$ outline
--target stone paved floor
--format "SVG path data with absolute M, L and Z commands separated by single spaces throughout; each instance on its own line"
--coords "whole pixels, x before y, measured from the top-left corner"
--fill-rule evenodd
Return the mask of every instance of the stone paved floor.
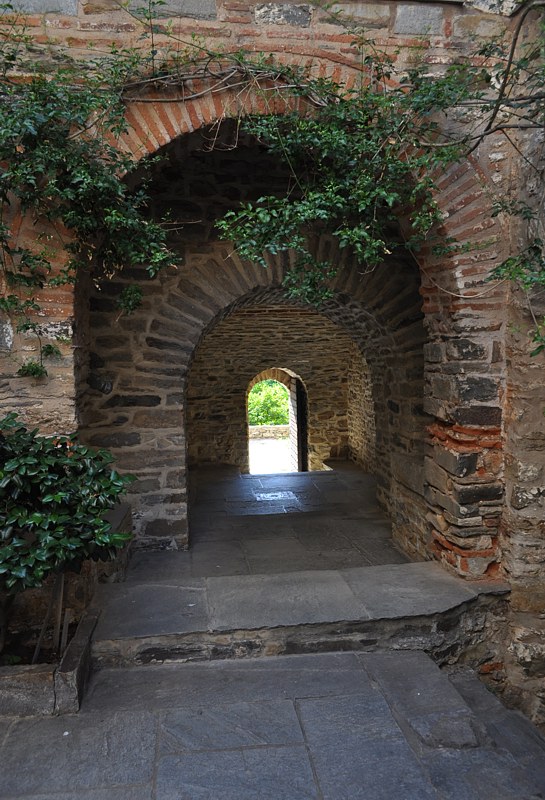
M 399 651 L 294 655 L 103 669 L 94 675 L 79 715 L 52 718 L 0 719 L 0 799 L 5 800 L 395 800 L 537 800 L 545 797 L 545 742 L 533 726 L 517 712 L 507 710 L 467 669 L 446 675 L 422 651 Z M 376 506 L 371 480 L 348 466 L 334 473 L 253 478 L 210 471 L 197 487 L 191 526 L 193 549 L 191 553 L 137 553 L 125 585 L 104 587 L 102 632 L 109 635 L 141 635 L 188 624 L 200 592 L 206 592 L 206 614 L 230 616 L 234 625 L 250 610 L 253 622 L 261 614 L 273 625 L 271 614 L 295 613 L 302 595 L 317 597 L 326 589 L 322 606 L 303 609 L 309 620 L 343 601 L 338 588 L 364 613 L 382 621 L 389 615 L 430 613 L 459 599 L 459 593 L 477 592 L 432 564 L 409 564 L 390 542 L 388 524 Z M 252 583 L 253 595 L 241 591 Z M 215 596 L 216 611 L 208 603 Z
M 449 678 L 422 652 L 304 655 L 100 671 L 95 677 L 79 716 L 9 720 L 0 722 L 0 797 L 5 800 L 267 800 L 534 800 L 545 797 L 545 742 L 525 718 L 506 709 L 470 673 L 463 670 Z
M 247 574 L 271 574 L 305 570 L 331 569 L 405 563 L 409 560 L 392 544 L 390 523 L 375 501 L 375 480 L 348 462 L 335 462 L 335 469 L 330 471 L 273 475 L 240 475 L 236 469 L 202 469 L 193 473 L 191 482 L 190 525 L 190 550 L 186 559 L 180 558 L 183 569 L 194 577 Z

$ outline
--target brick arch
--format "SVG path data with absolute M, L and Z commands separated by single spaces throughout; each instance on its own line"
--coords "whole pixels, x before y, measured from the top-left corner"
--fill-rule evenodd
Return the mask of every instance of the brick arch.
M 422 288 L 427 312 L 433 315 L 440 309 L 455 309 L 464 298 L 449 298 L 444 289 L 469 296 L 475 293 L 471 288 L 478 280 L 486 277 L 491 267 L 502 259 L 505 249 L 502 242 L 505 238 L 500 218 L 494 215 L 491 187 L 495 186 L 489 173 L 473 156 L 439 171 L 435 176 L 435 195 L 443 220 L 437 233 L 448 239 L 453 238 L 474 247 L 479 256 L 477 260 L 469 253 L 435 255 L 424 247 L 418 259 L 423 271 Z M 219 125 L 222 121 L 254 114 L 279 113 L 309 109 L 304 100 L 275 93 L 265 99 L 265 93 L 252 87 L 242 92 L 238 89 L 230 89 L 217 93 L 211 91 L 214 81 L 200 78 L 194 85 L 200 96 L 188 100 L 179 92 L 170 96 L 164 91 L 148 91 L 146 95 L 133 98 L 128 102 L 126 116 L 128 129 L 116 142 L 137 161 L 150 155 L 155 155 L 177 139 L 207 127 Z M 351 62 L 338 64 L 331 54 L 332 61 L 328 64 L 323 55 L 319 68 L 320 74 L 329 76 L 348 89 L 352 89 L 361 73 Z M 491 304 L 505 293 L 490 291 Z M 289 54 L 283 54 L 283 60 L 289 60 Z M 272 88 L 264 83 L 263 90 Z
M 476 483 L 497 484 L 502 462 L 493 457 L 501 445 L 501 395 L 504 370 L 500 348 L 489 347 L 490 332 L 498 331 L 498 314 L 502 301 L 502 289 L 493 287 L 479 298 L 486 272 L 502 256 L 498 221 L 490 217 L 490 204 L 486 192 L 487 175 L 469 162 L 453 167 L 438 178 L 439 202 L 444 214 L 443 234 L 458 235 L 483 246 L 476 254 L 436 255 L 424 249 L 418 256 L 418 271 L 408 255 L 395 251 L 380 269 L 362 276 L 347 253 L 340 253 L 329 237 L 314 236 L 313 245 L 322 258 L 326 253 L 341 266 L 334 284 L 335 298 L 322 311 L 333 322 L 340 322 L 358 345 L 373 375 L 373 402 L 389 425 L 377 427 L 376 460 L 395 464 L 380 488 L 385 503 L 394 501 L 391 512 L 409 550 L 429 557 L 429 528 L 420 504 L 413 499 L 425 492 L 435 555 L 461 572 L 483 571 L 496 560 L 494 506 L 481 507 L 478 491 L 471 495 L 466 486 L 474 473 Z M 127 321 L 127 332 L 138 349 L 137 369 L 147 379 L 158 373 L 166 388 L 168 380 L 155 365 L 158 352 L 168 360 L 170 373 L 177 376 L 177 384 L 160 396 L 157 411 L 126 409 L 122 400 L 106 399 L 106 404 L 119 402 L 119 425 L 164 420 L 133 436 L 135 446 L 174 449 L 182 440 L 168 405 L 178 408 L 179 421 L 183 418 L 184 388 L 199 341 L 229 310 L 252 296 L 252 303 L 271 302 L 270 290 L 281 292 L 282 275 L 290 263 L 290 254 L 268 259 L 269 270 L 242 262 L 229 245 L 210 241 L 202 252 L 190 253 L 190 268 L 161 276 L 159 286 L 150 289 L 149 307 L 160 293 L 163 298 L 155 316 L 139 330 Z M 179 98 L 166 102 L 141 103 L 141 112 L 166 114 L 172 124 L 149 140 L 148 153 L 231 114 L 226 97 L 205 96 L 192 102 L 191 114 Z M 155 503 L 165 506 L 174 519 L 177 507 L 184 514 L 184 494 L 169 491 L 175 470 L 168 465 L 148 483 Z M 84 409 L 83 418 L 91 419 L 92 429 L 110 426 L 112 411 L 99 408 L 94 417 Z M 113 391 L 127 393 L 131 387 L 128 375 L 114 381 Z M 244 111 L 260 113 L 259 98 L 248 94 Z M 143 528 L 154 522 L 157 509 L 142 510 Z M 133 462 L 120 446 L 120 466 L 134 470 Z M 126 143 L 136 157 L 144 154 L 134 137 Z M 459 475 L 465 455 L 476 469 Z M 417 400 L 415 387 L 424 378 L 426 389 Z M 100 336 L 99 349 L 113 342 L 112 337 Z M 475 496 L 475 503 L 463 505 L 462 497 Z M 474 539 L 466 534 L 474 519 Z M 417 508 L 412 518 L 402 509 Z M 115 447 L 116 436 L 104 443 Z M 420 291 L 422 307 L 414 301 Z M 430 434 L 422 432 L 427 421 Z M 98 444 L 101 434 L 92 434 Z
M 253 387 L 264 380 L 274 380 L 289 388 L 290 382 L 293 378 L 301 378 L 287 368 L 277 367 L 273 367 L 264 370 L 257 374 L 249 383 L 247 389 L 247 394 L 249 394 Z

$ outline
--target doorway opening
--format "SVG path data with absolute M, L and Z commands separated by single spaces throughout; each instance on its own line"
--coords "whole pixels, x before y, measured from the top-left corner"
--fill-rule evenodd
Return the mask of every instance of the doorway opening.
M 308 403 L 306 389 L 301 378 L 291 371 L 283 368 L 273 368 L 257 374 L 249 384 L 246 397 L 247 403 L 249 468 L 250 474 L 272 474 L 308 471 Z

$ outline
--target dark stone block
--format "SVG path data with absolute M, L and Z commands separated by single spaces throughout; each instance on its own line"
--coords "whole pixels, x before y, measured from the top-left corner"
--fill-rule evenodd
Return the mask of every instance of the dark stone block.
M 109 447 L 118 448 L 128 446 L 132 446 L 140 444 L 141 438 L 139 434 L 134 432 L 123 433 L 121 432 L 117 432 L 113 434 L 96 434 L 90 438 L 90 444 L 101 447 Z
M 156 478 L 143 478 L 145 479 L 138 480 L 131 484 L 129 488 L 131 494 L 137 494 L 152 491 L 156 491 L 160 489 L 160 481 Z
M 100 296 L 102 297 L 91 297 L 89 306 L 92 313 L 94 311 L 111 312 L 119 310 L 116 301 L 112 299 L 107 298 Z
M 437 447 L 434 451 L 434 461 L 452 475 L 459 477 L 464 477 L 475 472 L 477 468 L 477 453 L 464 454 Z
M 123 407 L 151 407 L 158 406 L 162 400 L 158 397 L 153 395 L 114 395 L 104 404 L 104 408 Z
M 387 402 L 388 408 L 391 412 L 395 413 L 399 413 L 400 408 L 398 403 L 392 400 L 388 400 Z
M 460 487 L 455 493 L 455 497 L 462 505 L 476 503 L 483 501 L 501 500 L 503 496 L 503 486 L 500 484 L 473 484 L 475 485 Z
M 501 408 L 492 406 L 474 406 L 474 407 L 454 409 L 451 414 L 453 420 L 460 425 L 473 426 L 493 427 L 497 428 L 501 426 L 502 414 Z
M 89 387 L 95 390 L 104 394 L 110 394 L 113 389 L 113 383 L 111 379 L 98 375 L 95 373 L 90 373 L 87 380 Z
M 151 536 L 163 537 L 170 536 L 185 536 L 187 533 L 187 520 L 156 519 L 147 523 L 145 529 L 145 534 Z
M 105 366 L 105 362 L 103 358 L 96 353 L 91 351 L 89 358 L 89 363 L 90 369 L 99 369 Z
M 167 504 L 171 505 L 176 504 L 180 504 L 186 502 L 186 494 L 181 492 L 173 494 L 154 494 L 141 497 L 141 505 L 144 506 L 154 507 L 158 505 L 162 505 Z
M 459 396 L 462 400 L 466 400 L 486 401 L 496 399 L 498 392 L 497 382 L 493 379 L 481 377 L 470 377 L 460 384 Z
M 462 360 L 481 360 L 486 358 L 487 354 L 486 348 L 468 339 L 463 338 L 449 342 L 447 349 L 447 353 L 450 359 L 451 358 Z
M 113 348 L 126 347 L 129 341 L 128 336 L 101 336 L 96 339 L 96 343 L 99 348 L 111 349 Z
M 148 347 L 156 349 L 190 353 L 191 349 L 187 344 L 183 344 L 175 341 L 159 339 L 155 337 L 146 337 L 146 343 Z
M 424 356 L 426 361 L 429 362 L 440 363 L 443 359 L 443 346 L 439 344 L 433 343 L 429 343 L 424 345 Z

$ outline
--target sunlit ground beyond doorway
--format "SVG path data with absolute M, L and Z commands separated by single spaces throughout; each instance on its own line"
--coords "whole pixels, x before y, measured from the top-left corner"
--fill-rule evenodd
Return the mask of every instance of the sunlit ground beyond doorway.
M 293 468 L 292 464 L 290 442 L 289 438 L 281 439 L 249 439 L 249 465 L 251 474 L 261 474 L 284 473 L 292 472 Z

